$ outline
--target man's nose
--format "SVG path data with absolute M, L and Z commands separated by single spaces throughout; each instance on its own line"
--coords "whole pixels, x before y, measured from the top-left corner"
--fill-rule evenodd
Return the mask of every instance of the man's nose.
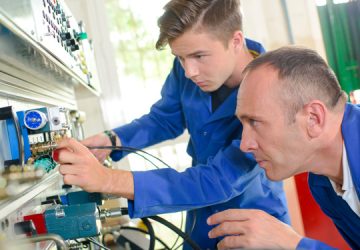
M 253 137 L 252 138 L 251 133 L 244 131 L 243 130 L 242 137 L 240 145 L 240 150 L 244 152 L 251 152 L 255 151 L 258 147 L 257 143 Z
M 195 63 L 193 63 L 189 61 L 185 63 L 184 64 L 185 76 L 190 79 L 198 75 L 199 75 L 199 70 Z

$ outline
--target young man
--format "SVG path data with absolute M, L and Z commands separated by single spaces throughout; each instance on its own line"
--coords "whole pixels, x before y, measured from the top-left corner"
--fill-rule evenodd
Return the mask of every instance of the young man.
M 242 139 L 240 148 L 245 152 L 252 153 L 258 163 L 266 172 L 266 176 L 273 180 L 282 180 L 299 173 L 309 172 L 309 186 L 315 199 L 322 209 L 332 220 L 344 238 L 353 249 L 360 249 L 360 128 L 360 107 L 346 102 L 347 96 L 342 90 L 333 72 L 319 55 L 312 50 L 293 47 L 285 47 L 266 54 L 251 62 L 244 71 L 245 75 L 239 90 L 236 113 L 243 125 Z M 226 249 L 239 247 L 252 248 L 303 249 L 333 249 L 323 243 L 300 236 L 288 226 L 262 211 L 250 210 L 228 210 L 209 217 L 209 225 L 220 224 L 210 232 L 209 237 L 217 237 L 227 235 L 218 245 L 219 249 Z M 317 230 L 327 230 L 321 227 Z
M 235 116 L 236 98 L 243 68 L 255 57 L 265 49 L 253 40 L 244 40 L 239 0 L 172 0 L 165 7 L 165 12 L 159 20 L 160 34 L 156 47 L 159 49 L 168 44 L 176 57 L 173 67 L 164 84 L 161 99 L 152 106 L 150 113 L 124 126 L 114 129 L 112 133 L 116 136 L 116 145 L 143 148 L 181 135 L 186 128 L 191 136 L 187 151 L 193 160 L 192 167 L 181 173 L 171 169 L 164 169 L 142 172 L 134 172 L 106 169 L 92 156 L 85 147 L 70 139 L 59 144 L 59 148 L 67 148 L 71 151 L 61 150 L 58 159 L 61 164 L 60 171 L 64 176 L 65 183 L 77 185 L 89 191 L 96 191 L 115 194 L 129 199 L 129 212 L 131 217 L 142 217 L 156 214 L 187 210 L 186 232 L 204 249 L 216 247 L 217 240 L 207 238 L 210 228 L 206 223 L 206 219 L 213 213 L 230 208 L 254 208 L 261 209 L 287 223 L 289 222 L 286 200 L 281 183 L 272 182 L 266 179 L 265 174 L 257 165 L 253 158 L 239 150 L 242 129 L 242 125 Z M 106 134 L 101 133 L 82 142 L 87 146 L 110 146 L 111 142 Z M 93 153 L 101 160 L 109 151 L 94 150 Z M 111 155 L 114 160 L 118 160 L 124 155 L 113 151 Z

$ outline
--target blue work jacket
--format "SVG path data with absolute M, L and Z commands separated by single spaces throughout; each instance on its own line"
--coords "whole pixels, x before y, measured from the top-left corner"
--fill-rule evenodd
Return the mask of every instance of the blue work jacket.
M 309 178 L 308 180 L 311 192 L 317 202 L 326 215 L 330 217 L 343 237 L 351 247 L 353 249 L 360 249 L 360 218 L 341 197 L 336 194 L 330 182 L 328 177 L 309 173 Z M 342 133 L 348 159 L 351 176 L 359 199 L 360 199 L 360 107 L 347 103 L 342 123 Z M 296 249 L 335 249 L 318 241 L 304 238 Z M 322 228 L 319 230 L 327 230 Z
M 187 152 L 192 158 L 192 167 L 181 173 L 169 168 L 157 170 L 133 172 L 135 193 L 134 201 L 128 200 L 130 217 L 143 217 L 157 214 L 188 210 L 186 224 L 186 232 L 190 233 L 190 237 L 199 244 L 202 249 L 215 249 L 218 239 L 208 239 L 208 233 L 212 227 L 208 226 L 206 221 L 209 216 L 217 212 L 231 208 L 247 208 L 262 209 L 284 222 L 289 223 L 288 211 L 286 201 L 281 182 L 272 182 L 266 178 L 263 170 L 257 166 L 256 162 L 250 154 L 243 153 L 239 148 L 242 131 L 242 125 L 235 116 L 236 100 L 238 88 L 234 89 L 228 98 L 212 113 L 211 95 L 204 92 L 189 79 L 185 77 L 184 70 L 176 58 L 172 70 L 166 80 L 161 92 L 162 98 L 152 106 L 149 114 L 143 116 L 127 125 L 113 129 L 120 138 L 123 146 L 129 146 L 143 148 L 181 135 L 186 128 L 190 135 Z M 247 39 L 247 45 L 252 53 L 261 53 L 265 50 L 260 44 Z M 116 160 L 122 157 L 121 153 L 112 152 L 111 157 Z M 189 248 L 185 243 L 185 249 Z

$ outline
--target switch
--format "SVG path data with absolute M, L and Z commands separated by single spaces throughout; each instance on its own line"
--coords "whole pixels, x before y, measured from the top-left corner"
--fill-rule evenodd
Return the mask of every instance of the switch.
M 63 22 L 65 22 L 67 18 L 66 17 L 65 13 L 64 12 L 61 14 L 61 18 Z
M 22 234 L 26 234 L 31 236 L 32 235 L 36 234 L 36 230 L 33 221 L 29 220 L 30 221 L 25 221 L 19 222 L 14 224 L 14 230 L 15 234 L 19 235 Z
M 75 41 L 76 43 L 75 39 L 70 39 L 66 41 L 66 45 L 68 46 L 75 45 Z
M 79 50 L 79 46 L 77 45 L 72 45 L 71 47 L 71 51 L 74 51 Z
M 76 39 L 79 40 L 84 40 L 88 38 L 87 33 L 85 32 L 81 32 L 76 34 Z
M 55 11 L 57 15 L 61 14 L 61 8 L 59 4 L 57 4 L 55 8 Z
M 42 234 L 47 233 L 46 225 L 45 224 L 45 220 L 42 212 L 37 214 L 33 214 L 25 216 L 24 217 L 24 221 L 31 222 L 33 223 L 37 234 Z
M 71 39 L 71 35 L 70 32 L 62 32 L 60 35 L 60 36 L 62 40 L 66 40 Z

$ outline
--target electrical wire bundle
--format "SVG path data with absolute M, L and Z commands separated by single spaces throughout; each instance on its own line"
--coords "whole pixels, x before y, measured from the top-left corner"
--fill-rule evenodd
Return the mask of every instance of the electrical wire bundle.
M 161 217 L 157 216 L 152 216 L 146 217 L 141 219 L 145 225 L 147 227 L 148 231 L 143 230 L 139 228 L 133 227 L 120 227 L 120 229 L 138 231 L 147 234 L 149 234 L 150 238 L 149 250 L 155 250 L 155 241 L 157 240 L 163 245 L 165 249 L 169 249 L 169 250 L 173 249 L 175 250 L 179 248 L 186 242 L 195 250 L 200 250 L 201 248 L 190 238 L 189 234 L 184 233 L 181 229 L 183 226 L 183 211 L 181 214 L 181 222 L 180 229 L 165 219 Z M 128 152 L 133 153 L 141 157 L 152 164 L 155 168 L 160 169 L 156 164 L 147 157 L 149 156 L 155 159 L 160 162 L 167 167 L 171 168 L 169 164 L 165 163 L 164 161 L 157 157 L 143 150 L 137 148 L 121 146 L 93 146 L 87 148 L 92 149 L 106 149 L 111 150 Z M 178 236 L 171 248 L 166 245 L 161 239 L 155 236 L 154 230 L 149 220 L 151 219 L 160 223 L 167 227 L 176 233 Z M 183 242 L 175 248 L 176 245 L 180 237 L 183 238 Z M 128 214 L 127 208 L 120 208 L 124 214 Z M 195 228 L 195 218 L 192 226 L 191 231 Z M 139 152 L 143 153 L 148 156 L 140 154 Z M 104 242 L 104 236 L 103 239 Z

